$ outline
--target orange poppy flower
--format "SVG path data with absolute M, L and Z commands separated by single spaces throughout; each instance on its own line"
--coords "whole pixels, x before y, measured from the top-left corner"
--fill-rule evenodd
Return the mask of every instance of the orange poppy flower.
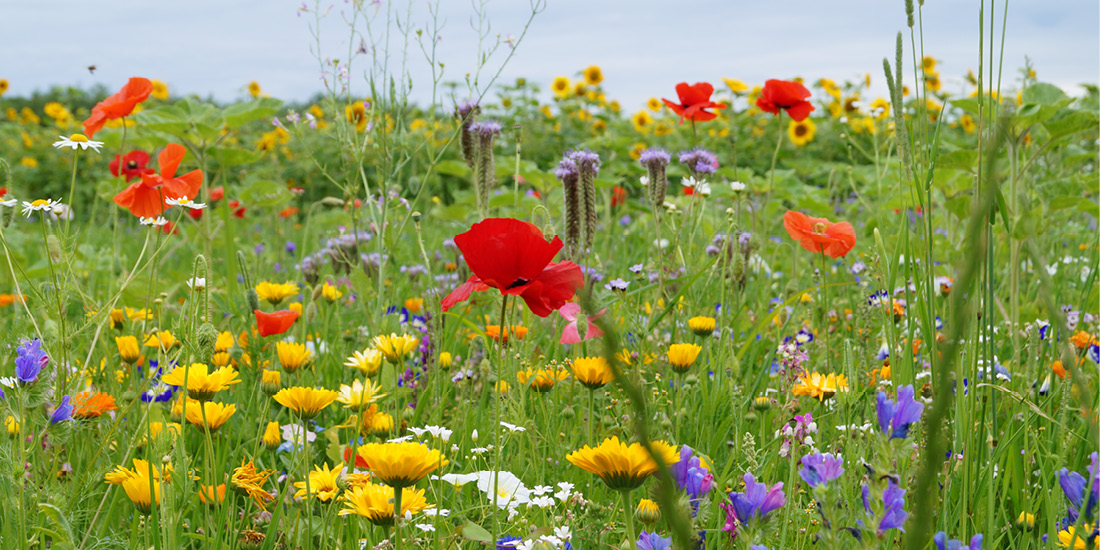
M 186 153 L 186 149 L 179 144 L 169 143 L 158 156 L 160 174 L 141 174 L 141 181 L 133 183 L 114 197 L 114 202 L 120 206 L 129 210 L 136 217 L 152 217 L 160 215 L 166 208 L 164 199 L 179 199 L 183 197 L 195 198 L 203 182 L 203 171 L 195 170 L 178 177 L 175 175 L 178 167 Z
M 810 217 L 800 212 L 794 211 L 788 211 L 784 216 L 784 225 L 791 238 L 798 240 L 804 249 L 813 252 L 826 254 L 834 259 L 844 256 L 853 249 L 857 241 L 853 226 L 847 222 L 834 223 L 825 218 Z
M 151 81 L 145 78 L 137 77 L 131 77 L 128 82 L 115 94 L 94 105 L 90 117 L 83 122 L 85 135 L 90 139 L 99 131 L 108 120 L 113 120 L 129 115 L 138 104 L 146 100 L 152 92 L 153 87 Z
M 680 116 L 681 125 L 684 119 L 701 122 L 713 120 L 719 115 L 706 109 L 724 109 L 726 105 L 710 101 L 713 93 L 713 86 L 705 82 L 701 82 L 691 85 L 684 82 L 675 85 L 679 103 L 662 98 L 663 102 L 676 114 Z
M 285 333 L 294 323 L 299 316 L 298 312 L 291 310 L 283 310 L 270 313 L 265 313 L 260 310 L 254 310 L 257 322 L 257 328 L 260 335 L 264 337 L 271 335 L 276 335 Z
M 105 412 L 117 410 L 115 399 L 111 395 L 101 392 L 83 392 L 72 397 L 71 402 L 73 409 L 72 417 L 75 419 L 87 419 L 99 417 Z

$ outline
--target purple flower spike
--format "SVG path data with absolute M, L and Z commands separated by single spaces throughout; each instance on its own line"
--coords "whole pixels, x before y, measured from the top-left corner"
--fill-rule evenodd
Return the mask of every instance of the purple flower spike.
M 640 154 L 639 163 L 640 163 L 648 168 L 651 164 L 655 164 L 659 166 L 666 166 L 670 161 L 670 157 L 669 153 L 661 149 L 647 149 Z
M 839 456 L 835 456 L 831 453 L 816 453 L 802 458 L 801 462 L 803 467 L 799 472 L 800 477 L 812 488 L 826 484 L 837 479 L 845 471 L 843 467 L 843 458 Z
M 72 396 L 64 395 L 60 404 L 51 416 L 50 420 L 51 424 L 56 424 L 63 421 L 71 420 L 73 410 L 73 406 L 70 402 Z
M 689 497 L 693 500 L 699 499 L 706 495 L 714 486 L 713 476 L 707 469 L 702 466 L 700 458 L 693 455 L 693 450 L 688 445 L 682 445 L 680 452 L 680 461 L 670 466 L 672 476 L 679 488 L 685 490 Z
M 906 491 L 899 487 L 891 480 L 883 493 L 884 511 L 883 516 L 879 523 L 878 529 L 881 533 L 887 530 L 896 528 L 904 532 L 904 524 L 909 514 L 904 509 Z
M 41 349 L 41 341 L 36 338 L 33 340 L 28 340 L 23 342 L 17 349 L 17 357 L 15 361 L 16 368 L 15 369 L 16 376 L 22 383 L 27 384 L 35 382 L 38 378 L 40 372 L 49 363 L 49 358 L 45 352 Z
M 483 121 L 472 124 L 470 127 L 470 132 L 481 134 L 482 137 L 488 137 L 500 135 L 502 127 L 499 122 L 493 121 Z
M 896 403 L 888 398 L 886 392 L 880 392 L 877 397 L 877 403 L 876 407 L 879 426 L 882 433 L 888 435 L 890 439 L 898 438 L 902 439 L 906 438 L 911 424 L 920 420 L 925 405 L 914 400 L 914 389 L 912 385 L 907 385 L 899 388 Z
M 743 478 L 746 486 L 745 493 L 730 493 L 730 497 L 736 517 L 742 523 L 747 523 L 751 518 L 756 517 L 763 519 L 770 513 L 782 507 L 785 503 L 786 496 L 782 490 L 783 482 L 778 482 L 769 489 L 765 484 L 756 482 L 754 476 L 750 473 L 746 473 Z

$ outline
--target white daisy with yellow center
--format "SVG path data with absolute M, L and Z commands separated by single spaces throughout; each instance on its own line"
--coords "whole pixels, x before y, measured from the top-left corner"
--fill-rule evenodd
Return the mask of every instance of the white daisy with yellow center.
M 55 201 L 51 199 L 38 199 L 30 202 L 23 201 L 23 214 L 28 217 L 30 217 L 32 213 L 38 211 L 51 212 L 55 209 L 64 206 L 59 201 Z
M 139 220 L 141 225 L 148 226 L 158 227 L 166 225 L 168 222 L 168 220 L 161 216 L 154 217 L 143 217 Z
M 178 199 L 170 199 L 172 198 L 165 199 L 165 204 L 172 206 L 178 206 L 187 208 L 193 210 L 199 210 L 204 209 L 207 205 L 204 203 L 197 203 L 185 196 Z
M 90 148 L 97 152 L 103 146 L 103 142 L 97 141 L 93 141 L 84 135 L 79 133 L 75 133 L 68 137 L 63 136 L 59 136 L 60 140 L 53 143 L 53 147 L 60 149 L 68 147 L 74 150 L 78 148 L 85 150 Z

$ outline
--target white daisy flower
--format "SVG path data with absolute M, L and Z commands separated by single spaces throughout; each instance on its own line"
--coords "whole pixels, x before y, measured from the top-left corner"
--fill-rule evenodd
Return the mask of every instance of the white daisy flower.
M 10 198 L 12 199 L 4 200 L 0 200 L 0 206 L 10 207 L 14 207 L 18 204 L 18 200 L 14 198 Z
M 55 201 L 51 199 L 38 199 L 31 202 L 23 201 L 23 214 L 28 217 L 34 212 L 38 211 L 51 212 L 56 208 L 63 205 L 59 201 Z
M 166 225 L 168 222 L 168 220 L 161 216 L 154 217 L 141 217 L 139 221 L 141 225 L 158 227 Z
M 522 432 L 526 431 L 526 428 L 501 421 L 500 424 L 507 429 L 512 432 Z
M 165 204 L 172 206 L 179 206 L 194 210 L 200 210 L 208 206 L 204 203 L 197 203 L 185 196 L 178 199 L 170 199 L 172 198 L 165 199 Z
M 419 523 L 414 526 L 422 531 L 427 532 L 433 532 L 436 530 L 433 524 L 421 524 Z
M 83 134 L 77 133 L 67 137 L 63 136 L 59 136 L 60 140 L 53 143 L 54 147 L 59 149 L 68 147 L 74 150 L 78 148 L 85 150 L 90 148 L 98 152 L 103 145 L 103 142 L 90 140 Z
M 186 283 L 187 285 L 194 290 L 204 290 L 206 287 L 206 279 L 197 277 L 187 280 Z
M 739 192 L 745 190 L 746 186 L 743 182 L 738 181 L 729 182 L 731 187 L 734 192 Z

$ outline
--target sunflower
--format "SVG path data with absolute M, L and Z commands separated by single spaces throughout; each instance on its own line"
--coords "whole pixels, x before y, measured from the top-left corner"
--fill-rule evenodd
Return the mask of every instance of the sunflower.
M 312 358 L 309 349 L 302 343 L 284 341 L 276 342 L 276 353 L 280 364 L 288 373 L 292 373 L 296 371 L 300 368 L 309 364 Z
M 273 470 L 257 470 L 253 462 L 242 459 L 242 465 L 233 470 L 230 480 L 230 486 L 236 491 L 251 498 L 264 510 L 267 501 L 273 500 L 274 496 L 266 491 L 262 487 L 269 477 L 275 473 Z
M 201 431 L 216 432 L 236 411 L 235 405 L 231 404 L 227 405 L 215 402 L 200 402 L 193 399 L 189 399 L 185 408 L 184 415 L 186 420 Z
M 120 357 L 125 363 L 133 365 L 140 357 L 140 348 L 136 336 L 122 336 L 115 338 L 118 351 Z
M 629 445 L 623 443 L 616 437 L 610 437 L 594 449 L 586 445 L 582 448 L 567 455 L 568 461 L 584 470 L 599 476 L 610 489 L 617 490 L 632 490 L 641 486 L 649 475 L 657 471 L 658 467 L 655 459 L 641 444 L 636 442 Z M 653 449 L 666 465 L 672 465 L 680 459 L 675 447 L 663 441 L 652 441 Z
M 822 401 L 833 396 L 839 391 L 848 391 L 848 386 L 846 376 L 833 373 L 826 375 L 815 372 L 800 376 L 792 390 L 793 395 L 805 395 Z
M 552 81 L 551 90 L 559 97 L 564 97 L 568 95 L 572 88 L 572 83 L 567 77 L 559 76 Z
M 572 371 L 575 378 L 586 387 L 592 390 L 599 389 L 614 379 L 614 374 L 605 358 L 603 357 L 586 357 L 575 359 L 572 364 Z
M 593 65 L 586 68 L 583 73 L 586 84 L 590 86 L 598 86 L 603 80 L 603 76 L 601 68 L 595 65 Z
M 390 487 L 406 487 L 414 485 L 427 474 L 449 463 L 438 450 L 431 449 L 421 443 L 404 441 L 403 442 L 369 443 L 358 447 L 357 452 L 367 463 L 373 474 Z
M 569 375 L 569 371 L 565 369 L 557 369 L 553 367 L 548 367 L 535 370 L 529 368 L 523 371 L 516 372 L 517 381 L 521 384 L 528 384 L 531 389 L 541 393 L 549 392 L 558 381 L 565 380 Z
M 156 99 L 165 100 L 169 99 L 169 92 L 167 84 L 162 81 L 153 79 L 155 80 L 151 80 L 152 88 L 151 96 Z
M 942 86 L 940 78 L 938 73 L 933 73 L 925 75 L 925 85 L 928 90 L 932 92 L 939 92 Z
M 922 60 L 922 70 L 926 73 L 931 73 L 936 70 L 937 60 L 930 56 L 924 56 Z
M 345 361 L 344 365 L 358 370 L 366 376 L 371 377 L 375 375 L 380 369 L 383 359 L 382 353 L 376 349 L 371 348 L 361 351 L 356 351 Z
M 170 372 L 162 377 L 162 382 L 181 387 L 186 386 L 188 395 L 199 402 L 208 401 L 213 398 L 214 394 L 234 384 L 241 383 L 237 371 L 230 367 L 224 367 L 208 372 L 208 365 L 201 363 L 194 363 L 189 366 L 177 366 Z
M 344 469 L 345 464 L 341 463 L 330 469 L 327 462 L 321 467 L 315 465 L 309 476 L 309 494 L 323 502 L 333 501 L 340 491 L 337 481 Z M 294 487 L 299 489 L 294 496 L 301 499 L 306 498 L 306 481 L 294 482 Z
M 352 385 L 341 385 L 337 400 L 344 404 L 346 408 L 358 411 L 367 407 L 372 403 L 387 394 L 381 393 L 381 384 L 375 384 L 368 378 L 365 385 L 358 380 L 354 380 Z
M 262 92 L 261 87 L 259 83 L 255 81 L 251 81 L 248 85 L 248 91 L 252 98 L 256 98 L 260 96 Z
M 790 121 L 787 132 L 788 136 L 795 145 L 800 147 L 805 145 L 813 140 L 816 130 L 816 125 L 809 117 L 800 122 Z
M 259 298 L 267 301 L 275 307 L 288 297 L 296 296 L 299 292 L 298 284 L 288 281 L 281 284 L 264 281 L 256 285 L 255 290 Z
M 290 388 L 284 388 L 273 396 L 276 401 L 294 412 L 304 420 L 315 418 L 319 412 L 333 402 L 339 395 L 336 391 L 324 389 L 319 389 L 298 386 Z
M 960 117 L 959 124 L 964 131 L 969 134 L 975 132 L 976 124 L 972 116 L 968 114 L 965 114 Z
M 688 320 L 688 327 L 698 336 L 709 336 L 713 334 L 716 324 L 716 320 L 712 317 L 697 316 Z
M 672 344 L 666 352 L 668 360 L 673 370 L 678 373 L 684 373 L 693 365 L 702 349 L 700 345 L 694 344 Z
M 382 353 L 385 357 L 387 361 L 393 364 L 398 364 L 411 352 L 416 349 L 419 344 L 419 339 L 415 337 L 405 334 L 399 336 L 392 333 L 389 336 L 383 335 L 375 337 L 372 343 L 375 349 Z
M 105 412 L 117 410 L 117 406 L 114 397 L 106 393 L 100 392 L 82 392 L 72 397 L 70 402 L 73 407 L 72 419 L 87 419 L 100 417 Z
M 650 129 L 654 121 L 651 115 L 643 110 L 634 114 L 631 118 L 635 131 L 642 133 L 647 133 Z
M 349 489 L 345 494 L 344 499 L 346 507 L 339 512 L 340 516 L 354 514 L 364 517 L 374 525 L 388 527 L 394 524 L 394 490 L 384 485 L 370 483 Z M 407 488 L 401 488 L 401 516 L 405 516 L 417 513 L 425 509 L 433 508 L 433 505 L 427 503 L 424 490 L 418 490 Z
M 10 85 L 8 80 L 6 79 L 0 79 L 0 95 L 4 94 L 9 88 Z

